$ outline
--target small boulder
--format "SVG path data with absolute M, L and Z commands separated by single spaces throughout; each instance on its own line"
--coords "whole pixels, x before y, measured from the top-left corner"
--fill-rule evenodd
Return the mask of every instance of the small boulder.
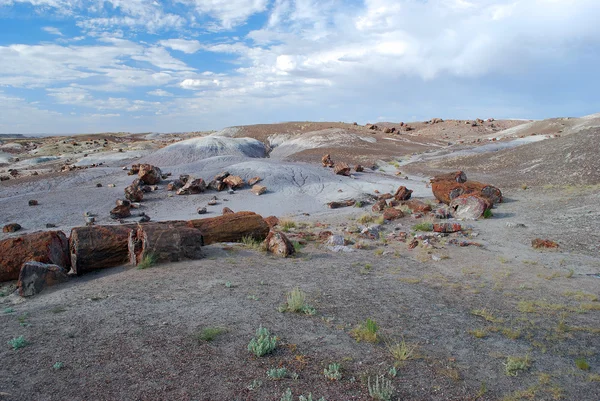
M 279 219 L 275 216 L 269 216 L 265 218 L 264 219 L 269 228 L 272 228 L 278 225 L 279 223 Z
M 404 205 L 408 207 L 412 212 L 419 213 L 426 213 L 431 211 L 432 210 L 431 206 L 421 201 L 414 199 L 413 199 L 401 202 L 401 205 Z
M 256 195 L 261 195 L 267 192 L 267 187 L 265 186 L 257 185 L 253 185 L 250 191 Z
M 491 208 L 491 202 L 487 199 L 475 194 L 466 194 L 454 198 L 450 204 L 450 206 L 454 211 L 454 217 L 458 219 L 469 220 L 475 220 L 483 216 L 485 211 Z
M 131 216 L 130 206 L 122 205 L 118 206 L 117 206 L 110 211 L 110 217 L 113 219 L 120 219 L 125 218 Z
M 30 261 L 25 263 L 24 263 L 20 271 L 17 286 L 19 290 L 19 295 L 23 297 L 28 297 L 36 295 L 46 288 L 69 280 L 66 269 L 57 265 L 41 263 L 41 262 Z
M 443 233 L 452 233 L 461 231 L 462 229 L 461 225 L 457 223 L 434 223 L 433 226 L 433 230 L 434 232 Z
M 404 213 L 400 210 L 392 207 L 388 208 L 387 207 L 384 211 L 383 216 L 385 220 L 395 220 L 404 217 Z
M 218 181 L 222 181 L 230 175 L 230 173 L 226 171 L 225 171 L 218 174 L 214 177 L 214 180 Z
M 139 220 L 140 223 L 146 223 L 151 221 L 151 218 L 148 216 L 144 214 Z
M 345 163 L 343 162 L 339 162 L 341 163 L 336 163 L 334 167 L 334 173 L 337 175 L 341 175 L 348 176 L 351 174 L 351 170 L 349 166 Z
M 10 233 L 18 231 L 22 229 L 22 226 L 17 223 L 9 223 L 3 227 L 3 232 L 6 233 Z
M 200 214 L 206 214 L 207 212 L 207 208 L 205 207 L 201 207 L 197 208 L 197 213 Z
M 166 187 L 167 191 L 176 191 L 184 186 L 184 182 L 178 179 L 172 181 L 166 185 L 168 186 Z
M 131 204 L 132 203 L 128 200 L 118 199 L 116 201 L 116 206 L 130 206 Z
M 334 167 L 334 163 L 331 158 L 330 154 L 327 154 L 322 157 L 322 163 L 323 167 L 330 167 L 330 168 Z
M 557 248 L 560 246 L 556 242 L 551 240 L 545 239 L 535 238 L 537 239 L 532 240 L 532 247 L 536 249 L 545 248 Z
M 345 246 L 349 244 L 347 240 L 341 235 L 339 235 L 335 234 L 330 236 L 327 241 L 327 244 L 333 246 Z
M 394 199 L 398 201 L 405 201 L 410 199 L 413 191 L 408 189 L 404 186 L 400 186 L 397 190 L 394 195 Z
M 162 173 L 160 168 L 153 166 L 149 164 L 141 164 L 139 166 L 138 175 L 139 179 L 142 184 L 150 185 L 154 185 L 159 183 L 162 177 Z
M 177 190 L 177 195 L 181 195 L 198 194 L 204 192 L 206 188 L 206 184 L 202 178 L 195 179 L 191 176 L 187 181 L 184 186 Z
M 278 231 L 270 230 L 270 231 L 265 240 L 265 243 L 267 251 L 275 255 L 283 257 L 287 257 L 294 254 L 295 250 L 293 245 L 286 236 L 282 232 Z
M 263 179 L 257 176 L 248 180 L 248 185 L 252 187 L 258 183 L 259 182 Z
M 132 202 L 140 202 L 143 198 L 143 191 L 140 189 L 139 184 L 139 180 L 135 179 L 130 185 L 126 187 L 124 191 L 126 199 Z
M 29 200 L 28 203 L 29 206 L 37 206 L 39 204 L 37 200 Z
M 343 201 L 335 201 L 327 203 L 328 207 L 332 209 L 334 209 L 352 206 L 355 205 L 356 201 L 353 199 L 349 199 L 351 200 Z
M 218 199 L 214 198 L 210 200 L 209 200 L 207 204 L 210 206 L 213 206 L 217 204 L 217 200 Z
M 242 188 L 245 184 L 242 178 L 238 176 L 234 176 L 230 175 L 223 179 L 223 183 L 224 183 L 231 189 L 235 189 Z
M 225 206 L 222 210 L 222 215 L 230 214 L 234 214 L 234 213 L 230 208 L 226 207 Z
M 212 180 L 208 185 L 209 188 L 216 191 L 220 191 L 219 192 L 224 190 L 228 187 L 227 186 L 223 181 L 219 180 Z
M 96 187 L 100 188 L 104 186 L 100 183 L 98 183 L 97 182 Z
M 356 172 L 362 172 L 364 171 L 364 167 L 362 165 L 358 164 L 354 166 L 354 168 Z
M 380 199 L 382 200 L 378 200 L 372 207 L 372 211 L 375 212 L 381 212 L 387 207 L 387 203 L 385 199 Z

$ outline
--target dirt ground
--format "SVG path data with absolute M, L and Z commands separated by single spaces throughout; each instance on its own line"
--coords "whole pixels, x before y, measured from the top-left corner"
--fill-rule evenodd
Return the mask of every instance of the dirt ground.
M 493 209 L 493 218 L 461 223 L 463 232 L 439 236 L 415 230 L 418 223 L 434 221 L 431 217 L 409 216 L 380 225 L 369 207 L 288 216 L 287 233 L 299 250 L 293 258 L 283 259 L 268 255 L 251 244 L 216 244 L 205 247 L 205 259 L 157 265 L 144 269 L 122 266 L 80 276 L 25 300 L 14 293 L 15 282 L 0 285 L 0 400 L 281 400 L 288 387 L 296 400 L 311 393 L 314 400 L 372 400 L 368 387 L 379 377 L 393 386 L 391 400 L 600 400 L 600 277 L 598 205 L 599 194 L 594 184 L 550 185 L 532 183 L 530 187 L 512 186 L 502 187 L 505 201 Z M 278 338 L 273 353 L 257 358 L 246 348 L 260 325 Z M 297 287 L 306 294 L 306 303 L 314 308 L 315 314 L 281 312 L 287 294 Z M 349 241 L 348 252 L 334 252 L 317 237 L 322 230 L 340 234 Z M 57 207 L 71 208 L 68 198 L 60 201 L 58 190 L 78 188 L 83 182 L 70 178 L 51 184 Z M 354 330 L 369 318 L 377 323 L 376 341 L 356 341 Z M 494 172 L 479 169 L 484 160 L 467 165 L 467 176 L 494 183 Z M 433 165 L 400 166 L 417 175 L 458 167 L 452 164 Z M 27 195 L 16 192 L 14 179 L 0 189 L 4 204 Z M 538 251 L 530 246 L 533 238 L 557 240 L 559 249 Z M 72 171 L 68 177 L 87 177 L 92 184 L 104 174 L 101 169 L 88 169 L 84 176 Z M 359 234 L 363 226 L 382 230 L 379 239 L 368 239 Z M 338 362 L 341 378 L 327 379 L 323 370 Z M 269 378 L 268 369 L 287 368 L 284 378 Z M 200 338 L 205 329 L 221 329 L 212 341 Z M 90 196 L 84 207 L 93 207 L 94 202 L 112 203 L 110 193 L 99 201 Z M 23 188 L 38 188 L 35 177 L 24 177 Z M 24 341 L 17 350 L 7 342 L 23 336 Z M 416 234 L 419 244 L 411 250 L 409 244 Z

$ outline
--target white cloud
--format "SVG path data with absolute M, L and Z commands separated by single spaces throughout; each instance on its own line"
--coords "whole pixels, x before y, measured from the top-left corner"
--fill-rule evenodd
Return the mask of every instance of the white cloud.
M 64 36 L 58 28 L 54 27 L 46 26 L 48 27 L 43 27 L 42 30 L 53 35 L 62 36 Z
M 178 2 L 194 6 L 196 10 L 199 14 L 207 14 L 217 19 L 223 28 L 230 29 L 235 26 L 244 23 L 246 19 L 254 14 L 265 11 L 268 4 L 268 0 L 176 0 Z
M 202 48 L 202 45 L 196 40 L 174 39 L 170 39 L 166 40 L 162 40 L 158 42 L 161 46 L 169 48 L 173 50 L 181 51 L 188 54 L 192 54 L 196 52 Z
M 167 91 L 161 89 L 157 89 L 152 91 L 147 92 L 148 95 L 162 97 L 171 97 L 175 96 L 171 93 Z

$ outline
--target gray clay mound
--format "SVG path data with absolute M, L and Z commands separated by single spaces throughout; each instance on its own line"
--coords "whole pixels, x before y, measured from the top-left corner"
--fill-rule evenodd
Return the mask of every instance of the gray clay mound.
M 263 158 L 267 156 L 267 152 L 263 143 L 255 139 L 249 138 L 233 138 L 214 136 L 208 136 L 206 137 L 194 138 L 175 143 L 159 150 L 139 161 L 143 163 L 148 163 L 162 167 L 167 166 L 174 166 L 191 163 L 216 156 L 242 156 L 254 158 Z

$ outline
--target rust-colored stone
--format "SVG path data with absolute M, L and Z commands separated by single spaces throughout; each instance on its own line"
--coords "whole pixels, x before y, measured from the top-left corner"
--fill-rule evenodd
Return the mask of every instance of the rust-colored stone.
M 230 209 L 231 208 L 226 207 L 225 206 L 222 210 L 222 215 L 233 214 L 235 213 Z
M 559 246 L 557 242 L 547 239 L 543 239 L 537 238 L 533 240 L 532 241 L 532 247 L 537 249 L 544 248 L 558 248 Z
M 266 186 L 258 185 L 253 185 L 250 191 L 256 195 L 261 195 L 267 192 L 267 188 Z
M 262 178 L 257 176 L 248 180 L 248 185 L 252 187 L 253 186 L 257 184 L 258 182 L 262 181 Z
M 136 179 L 130 185 L 126 187 L 124 191 L 126 199 L 132 202 L 139 202 L 143 200 L 143 192 L 140 188 L 138 179 Z
M 400 186 L 397 190 L 394 195 L 394 199 L 398 201 L 405 201 L 410 199 L 413 191 L 408 189 L 404 186 Z
M 426 204 L 426 203 L 415 199 L 411 199 L 411 200 L 401 202 L 401 204 L 407 206 L 412 212 L 417 213 L 427 213 L 431 211 L 432 209 L 430 205 Z
M 177 190 L 176 195 L 183 195 L 198 194 L 204 192 L 206 189 L 206 185 L 205 181 L 201 178 L 196 179 L 192 177 L 189 177 L 184 186 Z
M 10 233 L 18 231 L 22 229 L 22 227 L 20 224 L 16 223 L 10 223 L 3 226 L 3 232 L 6 233 Z
M 334 167 L 334 163 L 331 158 L 330 154 L 327 154 L 322 157 L 322 163 L 323 167 Z
M 159 183 L 161 179 L 162 172 L 161 172 L 160 168 L 153 166 L 149 164 L 139 164 L 138 175 L 139 179 L 142 184 L 150 185 L 154 185 Z
M 383 216 L 385 220 L 395 220 L 404 217 L 404 213 L 401 210 L 391 207 L 384 209 Z
M 455 211 L 453 213 L 455 218 L 467 220 L 475 220 L 481 217 L 485 211 L 491 208 L 492 204 L 490 200 L 477 194 L 464 194 L 453 199 L 449 206 Z
M 269 232 L 269 227 L 261 216 L 253 212 L 239 212 L 211 218 L 192 220 L 188 222 L 188 226 L 193 227 L 200 230 L 203 236 L 205 245 L 220 242 L 239 242 L 243 237 L 248 236 L 260 241 L 264 240 Z
M 362 172 L 364 171 L 364 167 L 362 165 L 358 164 L 354 166 L 354 168 L 356 172 Z
M 372 211 L 375 212 L 382 212 L 387 206 L 386 200 L 384 199 L 380 199 L 382 200 L 378 200 L 372 207 Z
M 51 264 L 55 264 L 68 269 L 70 265 L 67 236 L 61 231 L 46 231 L 37 233 L 27 234 L 13 238 L 6 239 L 0 242 L 0 282 L 18 279 L 21 268 L 24 263 L 30 261 L 34 261 Z
M 278 231 L 271 230 L 267 236 L 265 240 L 266 247 L 268 252 L 275 254 L 276 256 L 287 257 L 295 253 L 295 249 L 293 245 L 286 236 L 282 232 Z
M 456 223 L 435 223 L 434 222 L 433 227 L 434 232 L 443 233 L 452 233 L 457 232 L 462 230 L 462 228 L 460 224 Z
M 348 176 L 351 174 L 351 170 L 349 166 L 345 163 L 344 162 L 340 162 L 335 164 L 334 169 L 334 173 L 337 175 L 341 175 Z
M 72 268 L 73 272 L 79 275 L 93 270 L 118 266 L 128 264 L 130 259 L 129 257 L 128 242 L 130 233 L 135 226 L 133 225 L 113 225 L 107 226 L 94 225 L 90 226 L 72 228 L 69 244 Z
M 349 199 L 351 200 L 341 201 L 335 201 L 327 203 L 328 207 L 332 209 L 347 207 L 355 205 L 356 201 L 353 199 Z
M 272 228 L 278 225 L 279 223 L 279 219 L 275 216 L 269 216 L 265 218 L 264 219 L 269 228 Z
M 229 188 L 234 189 L 238 189 L 244 187 L 245 184 L 242 178 L 238 176 L 234 176 L 230 175 L 223 179 L 223 183 L 227 185 Z

